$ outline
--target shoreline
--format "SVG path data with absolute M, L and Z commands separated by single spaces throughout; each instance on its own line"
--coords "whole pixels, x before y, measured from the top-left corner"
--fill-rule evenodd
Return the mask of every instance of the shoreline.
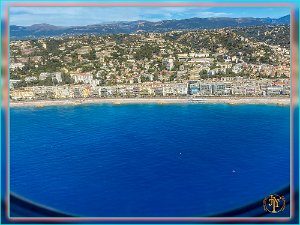
M 200 97 L 198 98 L 102 98 L 73 99 L 55 100 L 44 100 L 22 101 L 17 102 L 15 101 L 10 101 L 10 108 L 23 107 L 34 107 L 59 106 L 73 106 L 84 105 L 107 104 L 117 105 L 130 104 L 187 104 L 218 104 L 241 105 L 249 104 L 254 105 L 280 105 L 285 106 L 290 105 L 290 97 Z

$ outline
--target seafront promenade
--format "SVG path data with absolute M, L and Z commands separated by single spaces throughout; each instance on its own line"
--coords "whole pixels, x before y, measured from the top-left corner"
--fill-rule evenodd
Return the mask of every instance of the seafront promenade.
M 56 106 L 69 106 L 91 104 L 111 104 L 115 105 L 126 104 L 228 104 L 232 105 L 249 104 L 261 104 L 265 105 L 269 104 L 282 105 L 290 105 L 290 98 L 286 97 L 200 97 L 198 98 L 94 98 L 76 99 L 54 100 L 44 100 L 22 101 L 10 101 L 10 107 L 33 107 Z

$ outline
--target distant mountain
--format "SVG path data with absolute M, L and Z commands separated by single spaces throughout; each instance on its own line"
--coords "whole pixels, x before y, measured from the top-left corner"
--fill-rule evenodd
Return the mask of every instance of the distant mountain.
M 64 27 L 56 26 L 44 23 L 40 24 L 35 24 L 28 27 L 26 27 L 30 30 L 37 31 L 42 31 L 55 30 L 59 30 L 64 29 Z
M 22 26 L 10 25 L 10 34 L 12 39 L 17 39 L 34 38 L 56 36 L 66 36 L 86 34 L 107 34 L 128 33 L 151 32 L 165 32 L 175 30 L 209 29 L 229 27 L 243 27 L 265 25 L 286 24 L 290 24 L 290 16 L 288 15 L 277 19 L 265 18 L 230 18 L 226 17 L 220 18 L 194 18 L 178 20 L 166 20 L 155 22 L 145 21 L 143 20 L 127 22 L 117 22 L 97 24 L 93 25 L 64 27 L 45 24 L 37 24 L 29 26 Z
M 279 18 L 274 21 L 274 23 L 279 24 L 290 24 L 290 15 L 286 15 L 286 16 Z

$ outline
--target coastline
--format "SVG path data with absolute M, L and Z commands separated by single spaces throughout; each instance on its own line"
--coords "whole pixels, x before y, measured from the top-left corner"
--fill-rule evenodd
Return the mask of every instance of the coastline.
M 177 104 L 219 104 L 240 105 L 249 104 L 256 105 L 254 104 L 263 105 L 279 105 L 286 106 L 290 105 L 290 97 L 200 97 L 198 98 L 102 98 L 104 99 L 98 98 L 74 99 L 54 100 L 44 100 L 22 101 L 17 102 L 13 101 L 10 102 L 10 108 L 21 107 L 39 107 L 37 108 L 48 106 L 72 106 L 81 105 L 104 104 L 120 105 L 123 104 Z

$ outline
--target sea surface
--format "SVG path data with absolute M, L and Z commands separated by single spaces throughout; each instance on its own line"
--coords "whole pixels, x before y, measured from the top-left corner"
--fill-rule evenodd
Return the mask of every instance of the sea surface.
M 10 187 L 12 191 L 28 199 L 62 211 L 84 216 L 126 217 L 137 216 L 155 217 L 166 216 L 204 216 L 233 209 L 264 198 L 289 184 L 290 109 L 288 107 L 265 105 L 213 105 L 191 104 L 165 105 L 152 104 L 138 105 L 104 105 L 73 106 L 60 106 L 40 108 L 12 108 L 10 114 Z

